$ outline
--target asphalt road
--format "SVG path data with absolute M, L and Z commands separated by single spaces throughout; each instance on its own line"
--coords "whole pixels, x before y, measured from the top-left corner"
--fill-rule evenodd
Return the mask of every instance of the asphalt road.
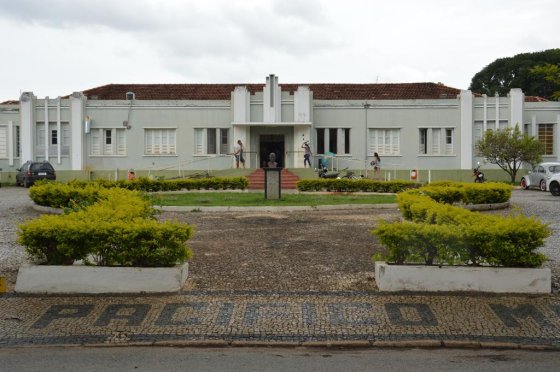
M 505 350 L 417 349 L 386 349 L 344 350 L 309 348 L 221 348 L 217 349 L 189 348 L 122 347 L 114 348 L 91 348 L 73 347 L 71 348 L 35 348 L 0 349 L 0 371 L 192 371 L 318 371 L 322 372 L 335 371 L 520 371 L 552 371 L 560 369 L 560 352 Z

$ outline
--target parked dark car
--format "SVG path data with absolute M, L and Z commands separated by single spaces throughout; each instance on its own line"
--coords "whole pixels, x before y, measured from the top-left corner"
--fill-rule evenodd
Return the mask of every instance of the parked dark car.
M 18 170 L 16 177 L 16 185 L 18 186 L 22 185 L 27 188 L 31 186 L 35 181 L 45 179 L 52 180 L 56 180 L 56 173 L 54 168 L 48 161 L 40 162 L 34 162 L 28 161 L 21 166 Z

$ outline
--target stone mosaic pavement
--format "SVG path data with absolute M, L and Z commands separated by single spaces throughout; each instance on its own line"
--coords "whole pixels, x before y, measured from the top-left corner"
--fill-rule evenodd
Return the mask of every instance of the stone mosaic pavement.
M 0 346 L 45 345 L 124 345 L 311 345 L 388 346 L 408 345 L 417 346 L 486 347 L 560 348 L 560 297 L 553 295 L 540 296 L 443 294 L 436 295 L 408 294 L 385 294 L 378 292 L 233 292 L 185 292 L 171 295 L 119 296 L 37 296 L 9 294 L 0 297 Z

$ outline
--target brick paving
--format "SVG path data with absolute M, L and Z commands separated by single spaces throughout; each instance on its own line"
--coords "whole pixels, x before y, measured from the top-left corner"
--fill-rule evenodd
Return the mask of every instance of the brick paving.
M 242 344 L 325 345 L 330 344 L 367 346 L 374 345 L 468 346 L 537 347 L 560 348 L 560 298 L 554 295 L 534 296 L 442 294 L 428 295 L 414 293 L 393 295 L 376 292 L 339 292 L 197 291 L 170 295 L 88 296 L 27 296 L 10 294 L 0 297 L 0 346 L 99 344 L 110 345 L 139 344 L 156 345 L 205 344 Z

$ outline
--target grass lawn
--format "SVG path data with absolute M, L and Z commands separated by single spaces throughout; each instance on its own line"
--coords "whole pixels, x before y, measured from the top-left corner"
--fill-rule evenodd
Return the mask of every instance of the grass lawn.
M 368 195 L 344 195 L 322 194 L 283 194 L 280 200 L 265 200 L 264 193 L 244 193 L 226 192 L 222 193 L 218 192 L 201 193 L 197 192 L 186 192 L 175 194 L 160 194 L 154 197 L 154 204 L 164 206 L 309 206 L 326 205 L 349 204 L 380 204 L 395 203 L 396 199 L 395 195 L 380 195 L 376 194 Z

